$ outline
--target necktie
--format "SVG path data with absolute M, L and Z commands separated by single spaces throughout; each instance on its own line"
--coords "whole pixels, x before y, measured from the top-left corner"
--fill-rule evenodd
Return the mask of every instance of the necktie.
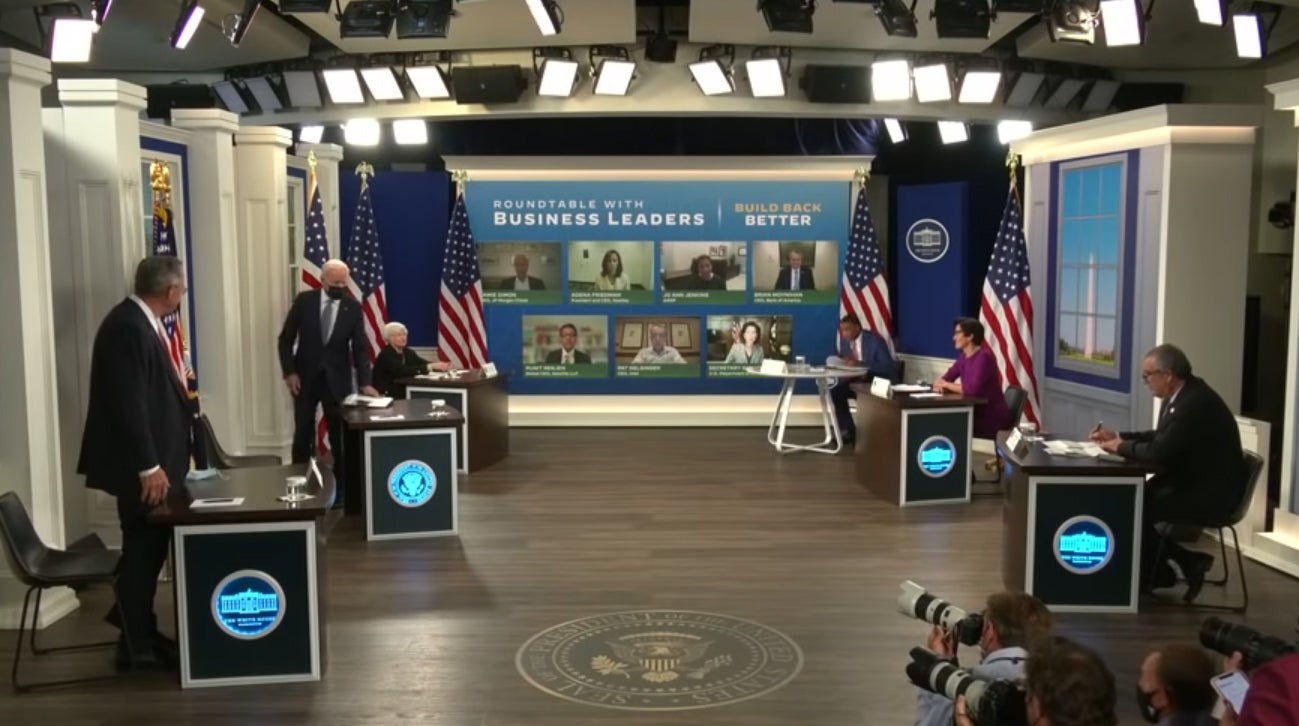
M 799 290 L 799 269 L 794 269 L 791 273 L 791 290 Z
M 327 343 L 331 337 L 335 314 L 335 301 L 328 299 L 321 313 L 321 328 L 322 342 Z
M 573 351 L 565 351 L 563 355 L 563 360 L 561 361 L 565 364 L 573 364 L 574 360 Z

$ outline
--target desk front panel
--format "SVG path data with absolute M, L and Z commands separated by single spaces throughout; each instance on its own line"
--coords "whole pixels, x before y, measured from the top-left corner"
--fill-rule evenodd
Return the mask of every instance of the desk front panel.
M 903 429 L 901 460 L 903 483 L 901 506 L 969 500 L 970 463 L 971 409 L 967 407 L 939 409 L 907 409 L 902 411 Z
M 457 469 L 462 473 L 468 473 L 469 469 L 470 455 L 469 450 L 470 430 L 473 425 L 469 403 L 470 392 L 468 388 L 457 388 L 430 386 L 407 387 L 407 399 L 414 399 L 423 398 L 428 399 L 443 400 L 446 406 L 455 410 L 463 416 L 466 421 L 460 427 L 459 445 L 457 451 Z
M 458 474 L 456 459 L 458 431 L 454 428 L 414 429 L 365 432 L 367 539 L 406 538 L 456 534 L 458 530 Z

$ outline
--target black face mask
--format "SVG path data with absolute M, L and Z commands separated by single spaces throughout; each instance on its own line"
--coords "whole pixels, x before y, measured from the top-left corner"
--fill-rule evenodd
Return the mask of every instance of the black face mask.
M 1155 724 L 1159 722 L 1160 713 L 1153 703 L 1153 699 L 1154 693 L 1149 693 L 1142 690 L 1139 683 L 1136 688 L 1136 695 L 1137 703 L 1143 717 L 1148 723 Z
M 324 288 L 327 296 L 334 300 L 339 300 L 345 297 L 347 291 L 345 287 L 332 286 L 328 286 Z

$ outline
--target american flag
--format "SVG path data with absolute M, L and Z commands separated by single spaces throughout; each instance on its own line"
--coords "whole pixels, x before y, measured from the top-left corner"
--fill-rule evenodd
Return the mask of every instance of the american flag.
M 170 360 L 179 379 L 184 381 L 191 417 L 191 455 L 197 469 L 208 469 L 206 440 L 203 428 L 199 423 L 200 411 L 197 380 L 189 359 L 190 354 L 178 309 L 162 318 L 161 323 L 167 338 L 166 345 Z M 177 256 L 176 237 L 172 210 L 160 201 L 156 201 L 153 207 L 153 254 L 158 255 Z
M 881 250 L 878 244 L 864 186 L 858 193 L 850 228 L 848 254 L 842 281 L 840 317 L 852 312 L 866 328 L 877 333 L 886 343 L 892 356 L 896 357 L 893 340 L 894 334 L 889 298 L 889 293 Z
M 310 289 L 318 289 L 322 287 L 321 270 L 329 258 L 329 252 L 322 201 L 317 178 L 314 168 L 309 171 L 309 204 L 303 258 L 300 262 L 301 280 L 304 287 Z M 318 406 L 315 417 L 317 438 L 316 447 L 319 454 L 329 451 L 328 430 L 322 407 Z
M 482 298 L 482 282 L 463 192 L 457 198 L 449 229 L 443 264 L 443 271 L 439 307 L 438 346 L 439 354 L 458 368 L 471 369 L 480 368 L 489 361 Z
M 386 309 L 386 292 L 383 265 L 368 182 L 363 179 L 355 216 L 347 263 L 350 267 L 353 293 L 361 302 L 370 357 L 372 364 L 384 346 L 383 327 L 388 321 Z
M 1027 392 L 1024 413 L 1030 422 L 1041 427 L 1041 413 L 1032 356 L 1033 344 L 1032 340 L 1033 312 L 1030 290 L 1030 268 L 1022 225 L 1022 214 L 1014 186 L 1012 182 L 984 285 L 979 318 L 986 330 L 986 342 L 994 354 L 1005 385 L 1021 387 Z

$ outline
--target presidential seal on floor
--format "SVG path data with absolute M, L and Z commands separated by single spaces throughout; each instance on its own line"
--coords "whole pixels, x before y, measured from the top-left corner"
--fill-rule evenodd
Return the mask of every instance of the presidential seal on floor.
M 529 683 L 550 694 L 583 704 L 638 711 L 698 709 L 726 705 L 768 694 L 792 680 L 800 672 L 804 657 L 797 644 L 780 632 L 761 624 L 725 615 L 681 610 L 643 610 L 597 615 L 566 622 L 536 634 L 521 647 L 515 660 L 519 671 Z

